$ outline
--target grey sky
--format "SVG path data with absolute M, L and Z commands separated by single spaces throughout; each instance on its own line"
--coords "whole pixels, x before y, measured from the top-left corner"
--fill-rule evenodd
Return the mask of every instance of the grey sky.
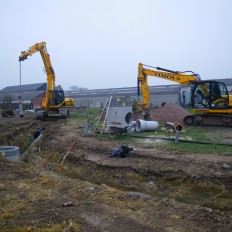
M 232 0 L 226 0 L 103 0 L 20 0 L 0 0 L 0 9 L 1 35 L 0 39 L 1 47 L 0 89 L 10 85 L 19 85 L 19 70 L 18 57 L 22 50 L 26 50 L 36 42 L 46 41 L 52 64 L 56 74 L 56 84 L 67 90 L 72 84 L 90 89 L 128 87 L 135 87 L 137 82 L 137 67 L 139 62 L 150 65 L 180 71 L 191 70 L 201 75 L 202 79 L 232 78 L 231 58 L 232 50 L 232 32 L 231 28 L 232 22 Z M 22 84 L 46 82 L 46 76 L 43 71 L 43 64 L 39 53 L 37 53 L 22 63 Z M 149 77 L 149 85 L 171 84 L 170 82 L 153 77 Z

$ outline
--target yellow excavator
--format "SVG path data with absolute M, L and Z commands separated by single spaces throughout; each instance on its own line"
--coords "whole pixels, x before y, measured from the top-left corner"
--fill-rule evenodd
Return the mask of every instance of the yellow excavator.
M 34 110 L 36 110 L 36 119 L 41 120 L 42 120 L 49 116 L 50 113 L 58 113 L 62 119 L 67 117 L 69 113 L 69 109 L 74 108 L 74 99 L 70 98 L 65 98 L 63 90 L 55 90 L 55 73 L 53 67 L 52 68 L 50 57 L 47 51 L 46 46 L 46 42 L 39 42 L 41 43 L 37 43 L 32 46 L 26 51 L 22 51 L 19 57 L 19 62 L 26 60 L 28 57 L 37 52 L 40 52 L 44 65 L 44 69 L 47 76 L 47 86 L 46 95 L 44 99 L 42 101 L 42 106 Z
M 201 80 L 200 75 L 190 71 L 181 72 L 177 71 L 168 70 L 163 68 L 150 66 L 139 63 L 138 68 L 138 97 L 140 94 L 140 88 L 142 93 L 143 98 L 143 102 L 138 102 L 137 104 L 140 110 L 144 110 L 149 112 L 150 91 L 147 80 L 147 76 L 153 76 L 164 79 L 179 83 L 183 85 L 191 85 L 191 103 L 194 114 L 188 116 L 184 118 L 184 123 L 188 125 L 197 125 L 228 126 L 232 126 L 232 95 L 229 95 L 227 88 L 225 84 L 221 82 L 212 80 Z

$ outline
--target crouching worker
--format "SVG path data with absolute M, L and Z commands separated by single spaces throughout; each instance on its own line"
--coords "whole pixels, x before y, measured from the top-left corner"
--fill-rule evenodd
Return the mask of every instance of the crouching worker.
M 110 158 L 117 157 L 121 158 L 125 158 L 127 154 L 131 151 L 133 151 L 133 148 L 130 148 L 126 146 L 122 146 L 118 149 L 113 150 L 111 156 L 110 154 Z
M 37 139 L 40 135 L 42 132 L 43 131 L 45 131 L 47 129 L 44 127 L 40 128 L 36 128 L 36 131 L 34 133 L 34 139 Z

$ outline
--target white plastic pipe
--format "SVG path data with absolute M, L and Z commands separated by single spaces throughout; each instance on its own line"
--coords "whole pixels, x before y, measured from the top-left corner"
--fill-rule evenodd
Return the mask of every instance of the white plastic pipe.
M 150 131 L 154 131 L 158 129 L 159 125 L 160 124 L 156 121 L 147 121 L 140 119 L 138 120 L 137 120 L 135 128 L 136 128 L 136 131 L 145 131 L 149 132 Z

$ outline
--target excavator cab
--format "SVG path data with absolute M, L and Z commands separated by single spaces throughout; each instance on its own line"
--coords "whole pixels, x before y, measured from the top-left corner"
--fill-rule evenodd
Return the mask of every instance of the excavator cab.
M 50 105 L 48 106 L 57 106 L 63 103 L 65 98 L 64 99 L 64 94 L 63 90 L 52 90 L 48 91 L 50 97 L 48 98 L 50 99 L 48 104 Z
M 191 98 L 192 106 L 195 111 L 205 110 L 211 112 L 209 111 L 215 110 L 228 109 L 229 105 L 229 95 L 225 84 L 220 82 L 214 81 L 201 81 L 197 83 L 196 83 L 192 90 L 192 94 Z

